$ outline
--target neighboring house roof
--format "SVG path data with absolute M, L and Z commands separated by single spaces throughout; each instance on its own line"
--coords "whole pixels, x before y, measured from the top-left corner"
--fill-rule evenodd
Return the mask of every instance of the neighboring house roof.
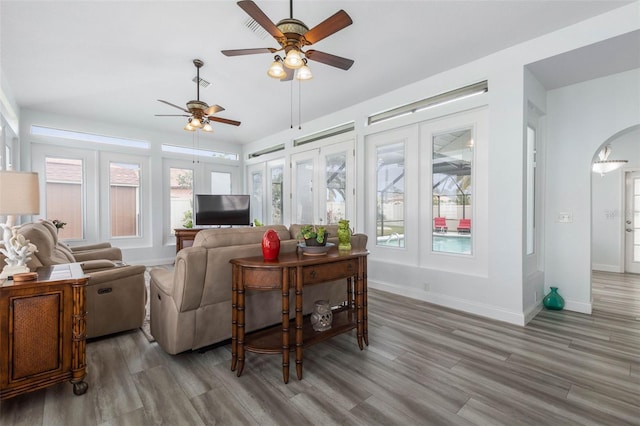
M 83 169 L 82 160 L 58 158 L 53 158 L 49 157 L 46 161 L 46 179 L 48 183 L 65 183 L 82 184 Z M 139 186 L 140 177 L 139 176 L 139 169 L 119 166 L 116 164 L 112 164 L 110 175 L 110 180 L 112 185 L 125 186 Z

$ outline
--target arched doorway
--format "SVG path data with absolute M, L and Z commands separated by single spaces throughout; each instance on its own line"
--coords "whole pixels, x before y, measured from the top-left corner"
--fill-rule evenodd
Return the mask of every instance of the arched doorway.
M 592 281 L 591 296 L 594 310 L 614 311 L 622 314 L 637 315 L 639 307 L 632 299 L 640 294 L 640 290 L 626 285 L 629 280 L 625 273 L 640 273 L 640 247 L 636 243 L 640 238 L 635 232 L 640 232 L 640 197 L 635 197 L 636 186 L 640 196 L 640 125 L 634 125 L 617 133 L 605 140 L 594 154 L 594 160 L 598 160 L 598 152 L 608 146 L 612 150 L 608 159 L 627 160 L 622 168 L 604 174 L 592 173 L 591 188 L 591 253 Z

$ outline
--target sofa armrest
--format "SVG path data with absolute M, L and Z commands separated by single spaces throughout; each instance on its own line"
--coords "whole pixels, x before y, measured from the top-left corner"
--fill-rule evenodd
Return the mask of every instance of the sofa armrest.
M 90 286 L 100 284 L 111 281 L 123 279 L 138 274 L 144 274 L 146 267 L 143 265 L 125 265 L 127 266 L 114 267 L 110 269 L 105 269 L 93 272 L 82 269 L 90 276 L 88 285 Z
M 110 243 L 106 242 L 102 242 L 104 243 L 99 243 L 83 245 L 75 246 L 68 246 L 71 251 L 75 253 L 76 252 L 91 250 L 99 249 L 110 248 L 112 247 Z
M 87 273 L 94 272 L 102 270 L 113 269 L 117 266 L 113 261 L 105 259 L 96 259 L 94 260 L 90 260 L 79 262 L 83 272 Z
M 108 248 L 96 249 L 76 252 L 72 252 L 73 256 L 77 262 L 82 262 L 86 261 L 103 259 L 115 261 L 122 261 L 122 254 L 120 249 L 116 247 L 110 247 Z
M 196 309 L 200 306 L 205 284 L 205 275 L 207 268 L 207 249 L 203 247 L 194 247 L 185 248 L 179 251 L 176 256 L 174 269 L 170 276 L 161 270 L 151 270 L 152 277 L 162 291 L 172 298 L 179 312 L 187 311 Z

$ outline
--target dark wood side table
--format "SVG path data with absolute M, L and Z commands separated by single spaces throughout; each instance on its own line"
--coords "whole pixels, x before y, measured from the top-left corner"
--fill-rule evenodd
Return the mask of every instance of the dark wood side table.
M 182 249 L 187 247 L 191 247 L 196 236 L 198 232 L 205 228 L 176 228 L 174 230 L 176 241 L 176 253 Z
M 334 246 L 325 256 L 308 256 L 301 253 L 281 254 L 277 261 L 264 261 L 262 256 L 234 259 L 230 261 L 232 265 L 232 356 L 231 371 L 237 370 L 237 377 L 242 374 L 245 358 L 245 351 L 276 354 L 281 352 L 284 383 L 288 383 L 290 351 L 295 350 L 296 371 L 298 379 L 302 379 L 303 348 L 356 328 L 359 348 L 363 350 L 363 342 L 368 346 L 367 291 L 367 250 L 338 251 Z M 332 327 L 328 330 L 319 332 L 314 330 L 307 318 L 303 318 L 303 290 L 305 285 L 312 285 L 344 278 L 347 286 L 347 301 L 333 310 Z M 273 291 L 280 290 L 282 295 L 281 304 L 282 324 L 245 335 L 245 290 Z M 290 320 L 289 291 L 295 288 L 295 318 Z
M 89 386 L 84 380 L 86 375 L 86 316 L 85 307 L 87 278 L 78 263 L 72 263 L 41 268 L 37 270 L 38 278 L 32 281 L 16 282 L 9 280 L 0 280 L 0 399 L 5 399 L 68 380 L 73 384 L 73 390 L 76 395 L 84 394 Z

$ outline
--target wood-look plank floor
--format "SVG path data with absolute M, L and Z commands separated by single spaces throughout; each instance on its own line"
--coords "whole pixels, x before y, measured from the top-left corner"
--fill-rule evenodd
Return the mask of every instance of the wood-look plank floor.
M 215 425 L 420 425 L 640 425 L 640 275 L 593 273 L 594 311 L 592 315 L 544 310 L 524 328 L 473 316 L 408 298 L 372 290 L 369 294 L 370 346 L 360 352 L 353 333 L 342 335 L 305 350 L 304 379 L 298 382 L 293 368 L 289 385 L 282 384 L 279 356 L 249 354 L 242 378 L 230 371 L 230 348 L 228 344 L 202 353 L 195 352 L 169 356 L 137 330 L 90 342 L 87 347 L 89 392 L 82 396 L 74 396 L 70 384 L 66 383 L 0 402 L 0 425 Z

